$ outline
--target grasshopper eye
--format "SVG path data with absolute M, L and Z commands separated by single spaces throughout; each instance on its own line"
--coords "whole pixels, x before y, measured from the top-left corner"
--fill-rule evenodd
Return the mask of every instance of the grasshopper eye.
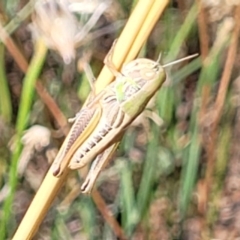
M 152 79 L 156 76 L 157 72 L 153 69 L 142 69 L 141 71 L 141 75 L 143 79 L 147 80 L 151 80 Z
M 154 76 L 155 74 L 155 72 L 153 71 L 147 71 L 143 74 L 147 77 L 150 78 Z

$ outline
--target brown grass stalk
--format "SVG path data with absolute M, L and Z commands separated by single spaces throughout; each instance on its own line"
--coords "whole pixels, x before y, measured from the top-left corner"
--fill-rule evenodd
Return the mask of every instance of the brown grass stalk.
M 208 32 L 207 23 L 208 21 L 206 12 L 203 6 L 202 0 L 196 0 L 196 1 L 198 8 L 198 19 L 197 17 L 199 33 L 200 47 L 202 61 L 204 61 L 208 55 L 209 53 L 209 45 L 210 41 Z M 207 106 L 209 101 L 210 93 L 210 87 L 205 85 L 204 84 L 201 95 L 202 100 L 200 112 L 200 117 L 201 119 L 204 115 L 205 117 Z
M 42 101 L 49 110 L 57 123 L 64 133 L 65 134 L 67 134 L 69 130 L 68 127 L 68 122 L 64 115 L 59 108 L 54 100 L 47 91 L 42 84 L 40 80 L 38 78 L 35 88 Z M 28 68 L 28 63 L 26 59 L 16 45 L 12 39 L 5 30 L 1 24 L 0 25 L 0 38 L 5 45 L 7 49 L 13 57 L 16 62 L 21 70 L 25 73 L 27 72 Z
M 215 165 L 216 157 L 216 149 L 218 133 L 218 126 L 220 122 L 224 107 L 224 103 L 226 99 L 227 90 L 231 79 L 231 75 L 234 64 L 236 58 L 239 35 L 240 27 L 240 5 L 235 10 L 235 16 L 234 14 L 235 22 L 235 26 L 230 40 L 228 52 L 227 57 L 225 64 L 223 73 L 217 95 L 215 103 L 215 109 L 213 125 L 210 133 L 211 143 L 208 154 L 207 167 L 205 179 L 207 188 L 207 199 L 209 198 L 210 190 L 212 185 L 213 175 Z
M 104 205 L 106 205 L 98 191 L 94 190 L 93 191 L 92 196 L 97 207 L 101 213 L 104 218 L 108 223 L 114 231 L 116 235 L 117 236 L 122 240 L 127 239 L 123 230 L 120 226 L 118 222 L 117 222 L 115 218 L 111 217 L 112 215 L 112 214 L 109 209 Z
M 203 60 L 208 56 L 209 50 L 209 45 L 210 41 L 209 37 L 207 24 L 208 20 L 206 12 L 203 6 L 202 0 L 196 0 L 198 8 L 198 16 L 197 20 L 198 22 L 199 36 L 200 44 L 201 56 Z

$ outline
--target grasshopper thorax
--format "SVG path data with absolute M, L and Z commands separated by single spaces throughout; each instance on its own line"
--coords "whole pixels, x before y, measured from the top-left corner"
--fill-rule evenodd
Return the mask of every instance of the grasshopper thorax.
M 143 58 L 139 58 L 128 63 L 123 66 L 121 71 L 121 75 L 117 78 L 115 86 L 117 99 L 119 102 L 123 102 L 127 101 L 131 98 L 136 96 L 141 93 L 146 92 L 150 95 L 158 89 L 162 83 L 162 79 L 158 79 L 160 75 L 165 75 L 164 70 L 158 62 L 149 59 Z

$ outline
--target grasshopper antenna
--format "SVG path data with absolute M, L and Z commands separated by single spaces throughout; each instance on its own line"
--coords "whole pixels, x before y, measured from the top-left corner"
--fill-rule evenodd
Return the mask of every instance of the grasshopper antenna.
M 156 62 L 159 63 L 160 63 L 161 58 L 162 56 L 162 52 L 160 52 Z
M 162 66 L 163 68 L 174 65 L 180 62 L 193 58 L 199 55 L 198 53 L 196 54 L 195 54 L 179 59 L 174 61 L 166 64 Z M 160 54 L 159 58 L 161 56 Z

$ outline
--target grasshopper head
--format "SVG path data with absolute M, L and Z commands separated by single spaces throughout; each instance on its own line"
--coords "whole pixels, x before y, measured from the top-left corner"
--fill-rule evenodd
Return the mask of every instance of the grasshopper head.
M 142 102 L 141 104 L 143 107 L 145 103 L 149 101 L 149 100 L 162 85 L 166 78 L 165 67 L 173 65 L 184 60 L 192 58 L 196 56 L 196 54 L 189 56 L 162 66 L 159 62 L 160 58 L 156 61 L 144 58 L 139 58 L 132 61 L 123 66 L 121 70 L 122 76 L 122 80 L 119 85 L 120 85 L 122 90 L 119 92 L 124 93 L 120 99 L 120 102 L 124 102 L 130 99 L 135 99 Z
M 122 85 L 120 93 L 123 93 L 121 99 L 122 107 L 126 113 L 132 116 L 136 116 L 143 110 L 147 103 L 155 93 L 161 86 L 165 79 L 165 72 L 161 65 L 157 62 L 149 59 L 143 58 L 138 59 L 134 60 L 123 66 L 121 71 L 122 75 L 122 78 L 118 85 Z M 116 98 L 119 100 L 119 97 Z
M 157 91 L 161 85 L 165 77 L 160 77 L 160 75 L 166 76 L 164 70 L 158 62 L 149 59 L 143 58 L 139 58 L 128 63 L 123 66 L 121 72 L 123 77 L 116 86 L 120 85 L 123 90 L 115 92 L 123 92 L 121 99 L 118 97 L 118 101 L 120 99 L 120 102 L 123 102 L 129 99 L 133 98 L 138 95 L 140 95 L 144 92 L 148 92 L 147 95 L 152 95 L 152 93 Z
M 165 72 L 163 68 L 174 65 L 178 63 L 195 57 L 199 55 L 198 54 L 194 54 L 175 61 L 171 62 L 167 64 L 163 65 L 160 64 L 161 55 L 160 53 L 158 60 L 156 61 L 144 58 L 139 58 L 132 61 L 126 64 L 122 67 L 121 73 L 126 77 L 131 79 L 135 81 L 139 81 L 139 79 L 144 79 L 145 83 L 148 80 L 154 80 L 159 77 L 160 74 Z
M 143 58 L 139 58 L 137 59 L 132 61 L 123 66 L 122 71 L 121 71 L 123 75 L 134 80 L 135 81 L 137 81 L 141 79 L 147 80 L 151 80 L 157 78 L 159 75 L 163 70 L 163 69 L 160 64 L 160 63 L 149 59 Z
M 155 93 L 161 86 L 165 79 L 165 72 L 161 65 L 157 62 L 149 59 L 143 58 L 138 59 L 134 60 L 123 66 L 121 73 L 125 79 L 124 84 L 123 90 L 124 96 L 122 103 L 122 107 L 127 115 L 131 116 L 133 119 L 142 112 L 148 102 L 153 96 Z

